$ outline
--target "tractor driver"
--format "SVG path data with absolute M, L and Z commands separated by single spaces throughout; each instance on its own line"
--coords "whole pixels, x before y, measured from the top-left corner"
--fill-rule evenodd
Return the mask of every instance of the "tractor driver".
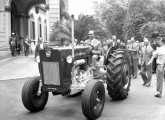
M 95 32 L 91 30 L 91 31 L 88 32 L 88 35 L 89 39 L 85 40 L 85 43 L 92 45 L 94 48 L 91 52 L 92 52 L 92 62 L 91 66 L 94 71 L 96 70 L 98 60 L 99 56 L 100 54 L 101 56 L 101 42 L 99 40 L 95 39 L 94 33 Z

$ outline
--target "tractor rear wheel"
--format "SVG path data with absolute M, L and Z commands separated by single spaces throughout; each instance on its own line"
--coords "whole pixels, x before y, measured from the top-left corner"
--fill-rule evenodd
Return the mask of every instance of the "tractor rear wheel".
M 82 95 L 82 110 L 85 117 L 91 120 L 97 119 L 101 114 L 104 107 L 105 99 L 105 89 L 103 83 L 101 81 L 91 80 L 87 85 L 84 90 L 83 94 Z
M 44 92 L 41 88 L 41 93 L 40 95 L 36 94 L 38 93 L 39 84 L 39 80 L 41 80 L 41 77 L 37 76 L 39 77 L 35 77 L 26 81 L 23 87 L 22 92 L 22 100 L 23 104 L 25 107 L 27 109 L 32 112 L 36 112 L 42 110 L 45 106 L 47 102 L 48 98 L 48 92 Z
M 114 100 L 119 100 L 126 99 L 128 95 L 129 87 L 130 89 L 131 77 L 131 71 L 129 55 L 127 51 L 119 49 L 120 50 L 113 50 L 109 55 L 108 53 L 109 58 L 108 56 L 106 64 L 107 72 L 107 79 L 106 84 L 107 82 L 107 88 L 109 96 Z

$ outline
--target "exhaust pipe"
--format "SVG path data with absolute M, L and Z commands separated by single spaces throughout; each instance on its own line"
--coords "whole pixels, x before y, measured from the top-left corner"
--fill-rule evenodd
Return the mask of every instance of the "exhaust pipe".
M 75 66 L 81 65 L 85 63 L 86 61 L 83 59 L 79 60 L 76 60 L 74 63 Z

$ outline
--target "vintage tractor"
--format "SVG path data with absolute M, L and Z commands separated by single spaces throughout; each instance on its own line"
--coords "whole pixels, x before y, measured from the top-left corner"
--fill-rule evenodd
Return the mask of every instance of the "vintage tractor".
M 82 91 L 82 111 L 85 117 L 89 119 L 97 119 L 101 114 L 104 107 L 105 99 L 105 89 L 104 84 L 106 84 L 109 96 L 115 100 L 119 100 L 127 98 L 131 80 L 131 74 L 130 61 L 128 52 L 124 49 L 120 50 L 116 50 L 115 48 L 110 48 L 108 51 L 106 56 L 101 56 L 98 66 L 97 72 L 104 77 L 93 77 L 94 72 L 91 68 L 91 51 L 94 47 L 92 45 L 89 49 L 89 45 L 84 45 L 74 46 L 72 41 L 72 46 L 64 47 L 52 47 L 48 49 L 40 50 L 40 76 L 27 80 L 24 85 L 22 91 L 22 101 L 25 108 L 32 112 L 36 112 L 42 110 L 45 106 L 47 102 L 49 93 L 51 93 L 55 96 L 56 95 L 72 95 Z
M 94 119 L 98 118 L 101 114 L 104 106 L 105 98 L 104 80 L 100 78 L 93 78 L 93 71 L 90 67 L 90 52 L 88 46 L 77 46 L 74 48 L 75 58 L 72 57 L 72 47 L 55 47 L 51 49 L 43 50 L 40 51 L 40 60 L 41 72 L 41 76 L 35 77 L 25 82 L 22 92 L 22 100 L 24 105 L 29 111 L 34 112 L 42 110 L 45 106 L 47 102 L 48 98 L 48 93 L 50 92 L 54 95 L 58 95 L 60 94 L 64 96 L 67 95 L 71 95 L 82 91 L 82 110 L 84 115 L 89 119 Z M 105 66 L 100 68 L 98 71 L 102 74 L 107 76 L 106 80 L 108 93 L 112 99 L 117 100 L 125 99 L 128 95 L 130 84 L 131 79 L 130 74 L 130 64 L 128 56 L 127 51 L 123 50 L 110 50 L 105 61 Z

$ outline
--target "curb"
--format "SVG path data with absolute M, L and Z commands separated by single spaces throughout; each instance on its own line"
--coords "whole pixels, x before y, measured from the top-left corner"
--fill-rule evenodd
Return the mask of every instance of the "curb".
M 8 79 L 4 80 L 0 80 L 0 82 L 3 81 L 1 82 L 8 81 L 19 80 L 26 79 L 30 79 L 34 77 L 35 77 L 34 75 L 33 77 L 29 77 L 19 78 Z

